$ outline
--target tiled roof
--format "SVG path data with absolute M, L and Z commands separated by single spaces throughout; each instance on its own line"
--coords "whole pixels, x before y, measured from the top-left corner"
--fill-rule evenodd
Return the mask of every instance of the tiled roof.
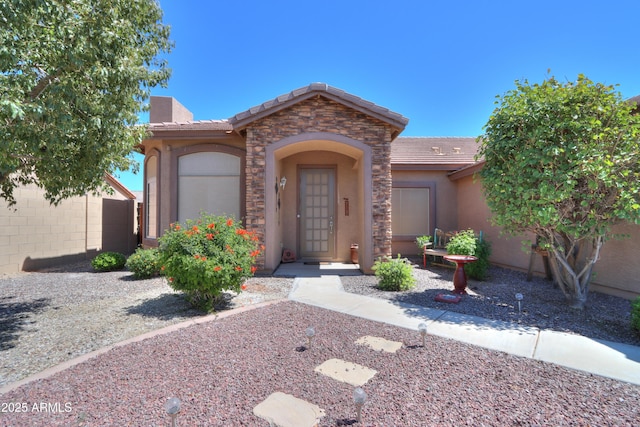
M 308 86 L 300 88 L 237 114 L 228 120 L 236 129 L 241 128 L 250 123 L 260 118 L 267 116 L 301 101 L 312 97 L 319 94 L 347 106 L 379 119 L 395 127 L 400 131 L 407 125 L 408 119 L 401 115 L 339 89 L 330 86 L 324 83 L 313 83 Z
M 233 131 L 233 126 L 226 120 L 199 120 L 201 121 L 173 122 L 151 123 L 149 125 L 149 130 L 153 132 L 158 131 L 177 131 L 190 130 L 229 131 Z
M 391 144 L 391 165 L 450 165 L 457 168 L 474 163 L 478 148 L 475 137 L 398 137 Z

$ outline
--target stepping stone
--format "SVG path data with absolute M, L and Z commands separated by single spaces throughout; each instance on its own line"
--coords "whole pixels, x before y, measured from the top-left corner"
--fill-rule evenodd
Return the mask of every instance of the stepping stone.
M 382 351 L 390 353 L 396 353 L 402 346 L 402 342 L 391 341 L 380 337 L 370 336 L 364 336 L 360 338 L 354 343 L 361 345 L 366 346 L 376 351 Z
M 277 427 L 315 427 L 319 422 L 320 418 L 325 417 L 325 411 L 317 406 L 306 401 L 285 393 L 279 392 L 274 392 L 263 401 L 254 407 L 253 412 L 256 416 L 263 419 L 268 422 L 270 426 Z
M 318 366 L 313 370 L 341 382 L 344 382 L 353 386 L 362 386 L 375 375 L 377 371 L 364 366 L 338 359 L 329 359 Z

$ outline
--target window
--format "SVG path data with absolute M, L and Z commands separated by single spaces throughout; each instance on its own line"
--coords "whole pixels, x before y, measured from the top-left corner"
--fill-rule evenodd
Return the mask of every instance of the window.
M 146 195 L 145 236 L 145 237 L 153 239 L 157 238 L 157 228 L 158 221 L 157 216 L 158 206 L 158 188 L 157 184 L 158 168 L 158 163 L 157 156 L 150 156 L 147 161 L 145 171 L 146 169 L 146 183 L 145 185 Z
M 199 152 L 180 156 L 178 163 L 178 221 L 183 222 L 187 219 L 197 219 L 203 211 L 215 215 L 228 215 L 240 219 L 240 157 L 220 152 Z
M 394 238 L 401 236 L 413 237 L 417 236 L 430 234 L 431 190 L 429 187 L 394 187 L 392 190 L 392 229 Z

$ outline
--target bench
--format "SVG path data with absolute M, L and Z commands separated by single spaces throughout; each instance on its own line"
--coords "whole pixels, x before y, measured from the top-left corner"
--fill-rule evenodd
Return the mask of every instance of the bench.
M 446 233 L 439 229 L 435 228 L 433 236 L 433 242 L 423 248 L 423 267 L 427 267 L 427 260 L 430 255 L 435 259 L 440 258 L 448 254 L 446 246 L 450 239 L 453 235 L 453 233 Z
M 454 231 L 444 232 L 439 228 L 435 228 L 433 242 L 427 245 L 423 248 L 423 267 L 426 269 L 428 257 L 434 257 L 434 261 L 439 258 L 441 259 L 448 254 L 446 247 L 450 240 L 458 232 Z M 483 233 L 481 230 L 478 236 L 476 236 L 481 242 L 483 239 Z M 449 266 L 442 261 L 436 264 Z

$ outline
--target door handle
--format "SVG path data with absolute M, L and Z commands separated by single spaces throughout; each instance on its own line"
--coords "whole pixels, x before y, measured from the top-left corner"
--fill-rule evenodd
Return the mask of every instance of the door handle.
M 333 227 L 334 223 L 332 219 L 330 219 L 329 224 L 329 233 L 332 234 L 333 234 Z

